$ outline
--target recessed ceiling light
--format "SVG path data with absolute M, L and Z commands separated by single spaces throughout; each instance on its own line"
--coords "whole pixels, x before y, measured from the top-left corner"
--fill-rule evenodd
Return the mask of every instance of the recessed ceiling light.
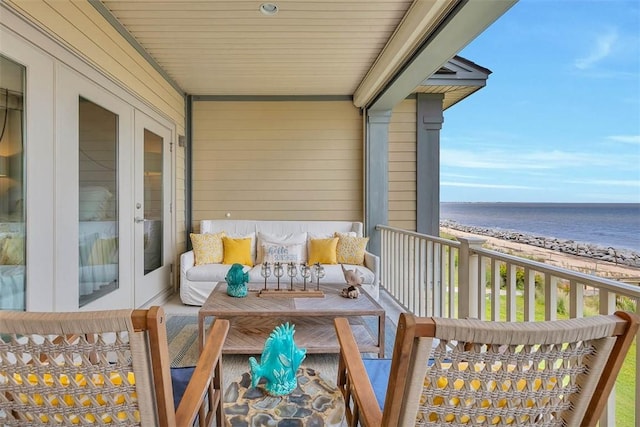
M 276 4 L 272 3 L 265 3 L 261 4 L 259 9 L 261 13 L 265 14 L 263 15 L 271 16 L 275 15 L 278 11 L 278 7 Z

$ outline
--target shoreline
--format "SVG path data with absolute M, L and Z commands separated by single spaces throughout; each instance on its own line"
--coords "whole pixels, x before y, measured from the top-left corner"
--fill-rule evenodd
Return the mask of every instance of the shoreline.
M 477 227 L 470 227 L 444 220 L 440 225 L 440 232 L 457 237 L 477 237 L 487 240 L 483 246 L 496 251 L 532 259 L 541 262 L 563 268 L 614 280 L 624 281 L 628 283 L 638 283 L 640 279 L 640 256 L 632 251 L 617 250 L 612 248 L 616 254 L 625 254 L 625 260 L 631 260 L 631 266 L 628 262 L 624 263 L 614 261 L 619 258 L 608 254 L 608 248 L 602 248 L 591 245 L 593 253 L 601 258 L 579 254 L 569 253 L 559 249 L 567 247 L 557 243 L 563 242 L 559 239 L 534 237 L 537 239 L 545 239 L 547 246 L 531 244 L 529 237 L 522 233 L 493 230 Z M 575 242 L 567 241 L 570 248 L 575 248 Z M 547 244 L 550 242 L 558 242 L 554 245 Z M 518 239 L 514 236 L 526 236 Z M 505 235 L 516 235 L 509 238 Z M 638 258 L 633 258 L 634 254 Z

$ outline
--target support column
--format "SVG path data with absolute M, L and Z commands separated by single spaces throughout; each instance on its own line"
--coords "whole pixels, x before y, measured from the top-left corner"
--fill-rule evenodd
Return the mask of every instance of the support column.
M 417 172 L 416 181 L 417 200 L 416 213 L 416 232 L 439 237 L 440 174 L 440 131 L 444 120 L 443 113 L 443 102 L 444 94 L 428 94 L 418 93 L 416 100 L 417 104 L 416 108 L 417 114 L 416 122 L 417 138 L 416 168 Z
M 374 230 L 377 224 L 388 225 L 388 132 L 391 115 L 391 109 L 383 111 L 368 111 L 366 121 L 365 171 L 365 234 L 370 237 L 368 250 L 377 255 L 381 255 L 381 232 Z

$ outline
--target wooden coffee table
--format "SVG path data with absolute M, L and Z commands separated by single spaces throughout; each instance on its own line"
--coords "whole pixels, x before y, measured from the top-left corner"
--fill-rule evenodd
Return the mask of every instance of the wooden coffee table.
M 299 347 L 307 349 L 307 353 L 340 353 L 333 323 L 334 317 L 345 317 L 349 319 L 360 351 L 364 353 L 378 353 L 379 357 L 384 357 L 385 310 L 365 291 L 356 299 L 350 299 L 339 296 L 344 284 L 327 284 L 319 286 L 325 293 L 324 298 L 259 297 L 258 293 L 261 288 L 259 284 L 249 284 L 249 294 L 243 298 L 238 298 L 227 295 L 225 282 L 219 282 L 199 310 L 198 319 L 200 349 L 202 349 L 205 337 L 205 324 L 208 317 L 224 318 L 230 320 L 231 326 L 223 348 L 223 354 L 261 354 L 265 341 L 271 331 L 278 325 L 288 321 L 295 325 L 295 342 Z M 363 316 L 376 317 L 377 331 L 366 324 Z

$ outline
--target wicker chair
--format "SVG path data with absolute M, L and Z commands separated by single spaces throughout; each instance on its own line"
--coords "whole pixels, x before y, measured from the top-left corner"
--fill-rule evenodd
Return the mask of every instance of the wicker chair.
M 338 383 L 347 403 L 347 420 L 350 426 L 403 426 L 488 425 L 595 426 L 603 410 L 625 356 L 638 329 L 638 316 L 618 311 L 614 316 L 597 316 L 580 319 L 527 323 L 492 322 L 436 318 L 417 318 L 407 313 L 400 316 L 392 359 L 362 359 L 346 318 L 335 319 L 335 325 L 341 348 L 338 369 Z M 376 386 L 383 391 L 376 395 Z
M 66 313 L 0 312 L 0 426 L 17 426 L 47 424 L 68 425 L 187 426 L 199 419 L 200 425 L 210 425 L 215 417 L 219 426 L 223 424 L 221 398 L 221 350 L 229 328 L 228 320 L 217 320 L 208 332 L 206 348 L 202 352 L 176 412 L 173 397 L 164 314 L 161 307 L 152 307 L 147 310 L 116 310 Z

